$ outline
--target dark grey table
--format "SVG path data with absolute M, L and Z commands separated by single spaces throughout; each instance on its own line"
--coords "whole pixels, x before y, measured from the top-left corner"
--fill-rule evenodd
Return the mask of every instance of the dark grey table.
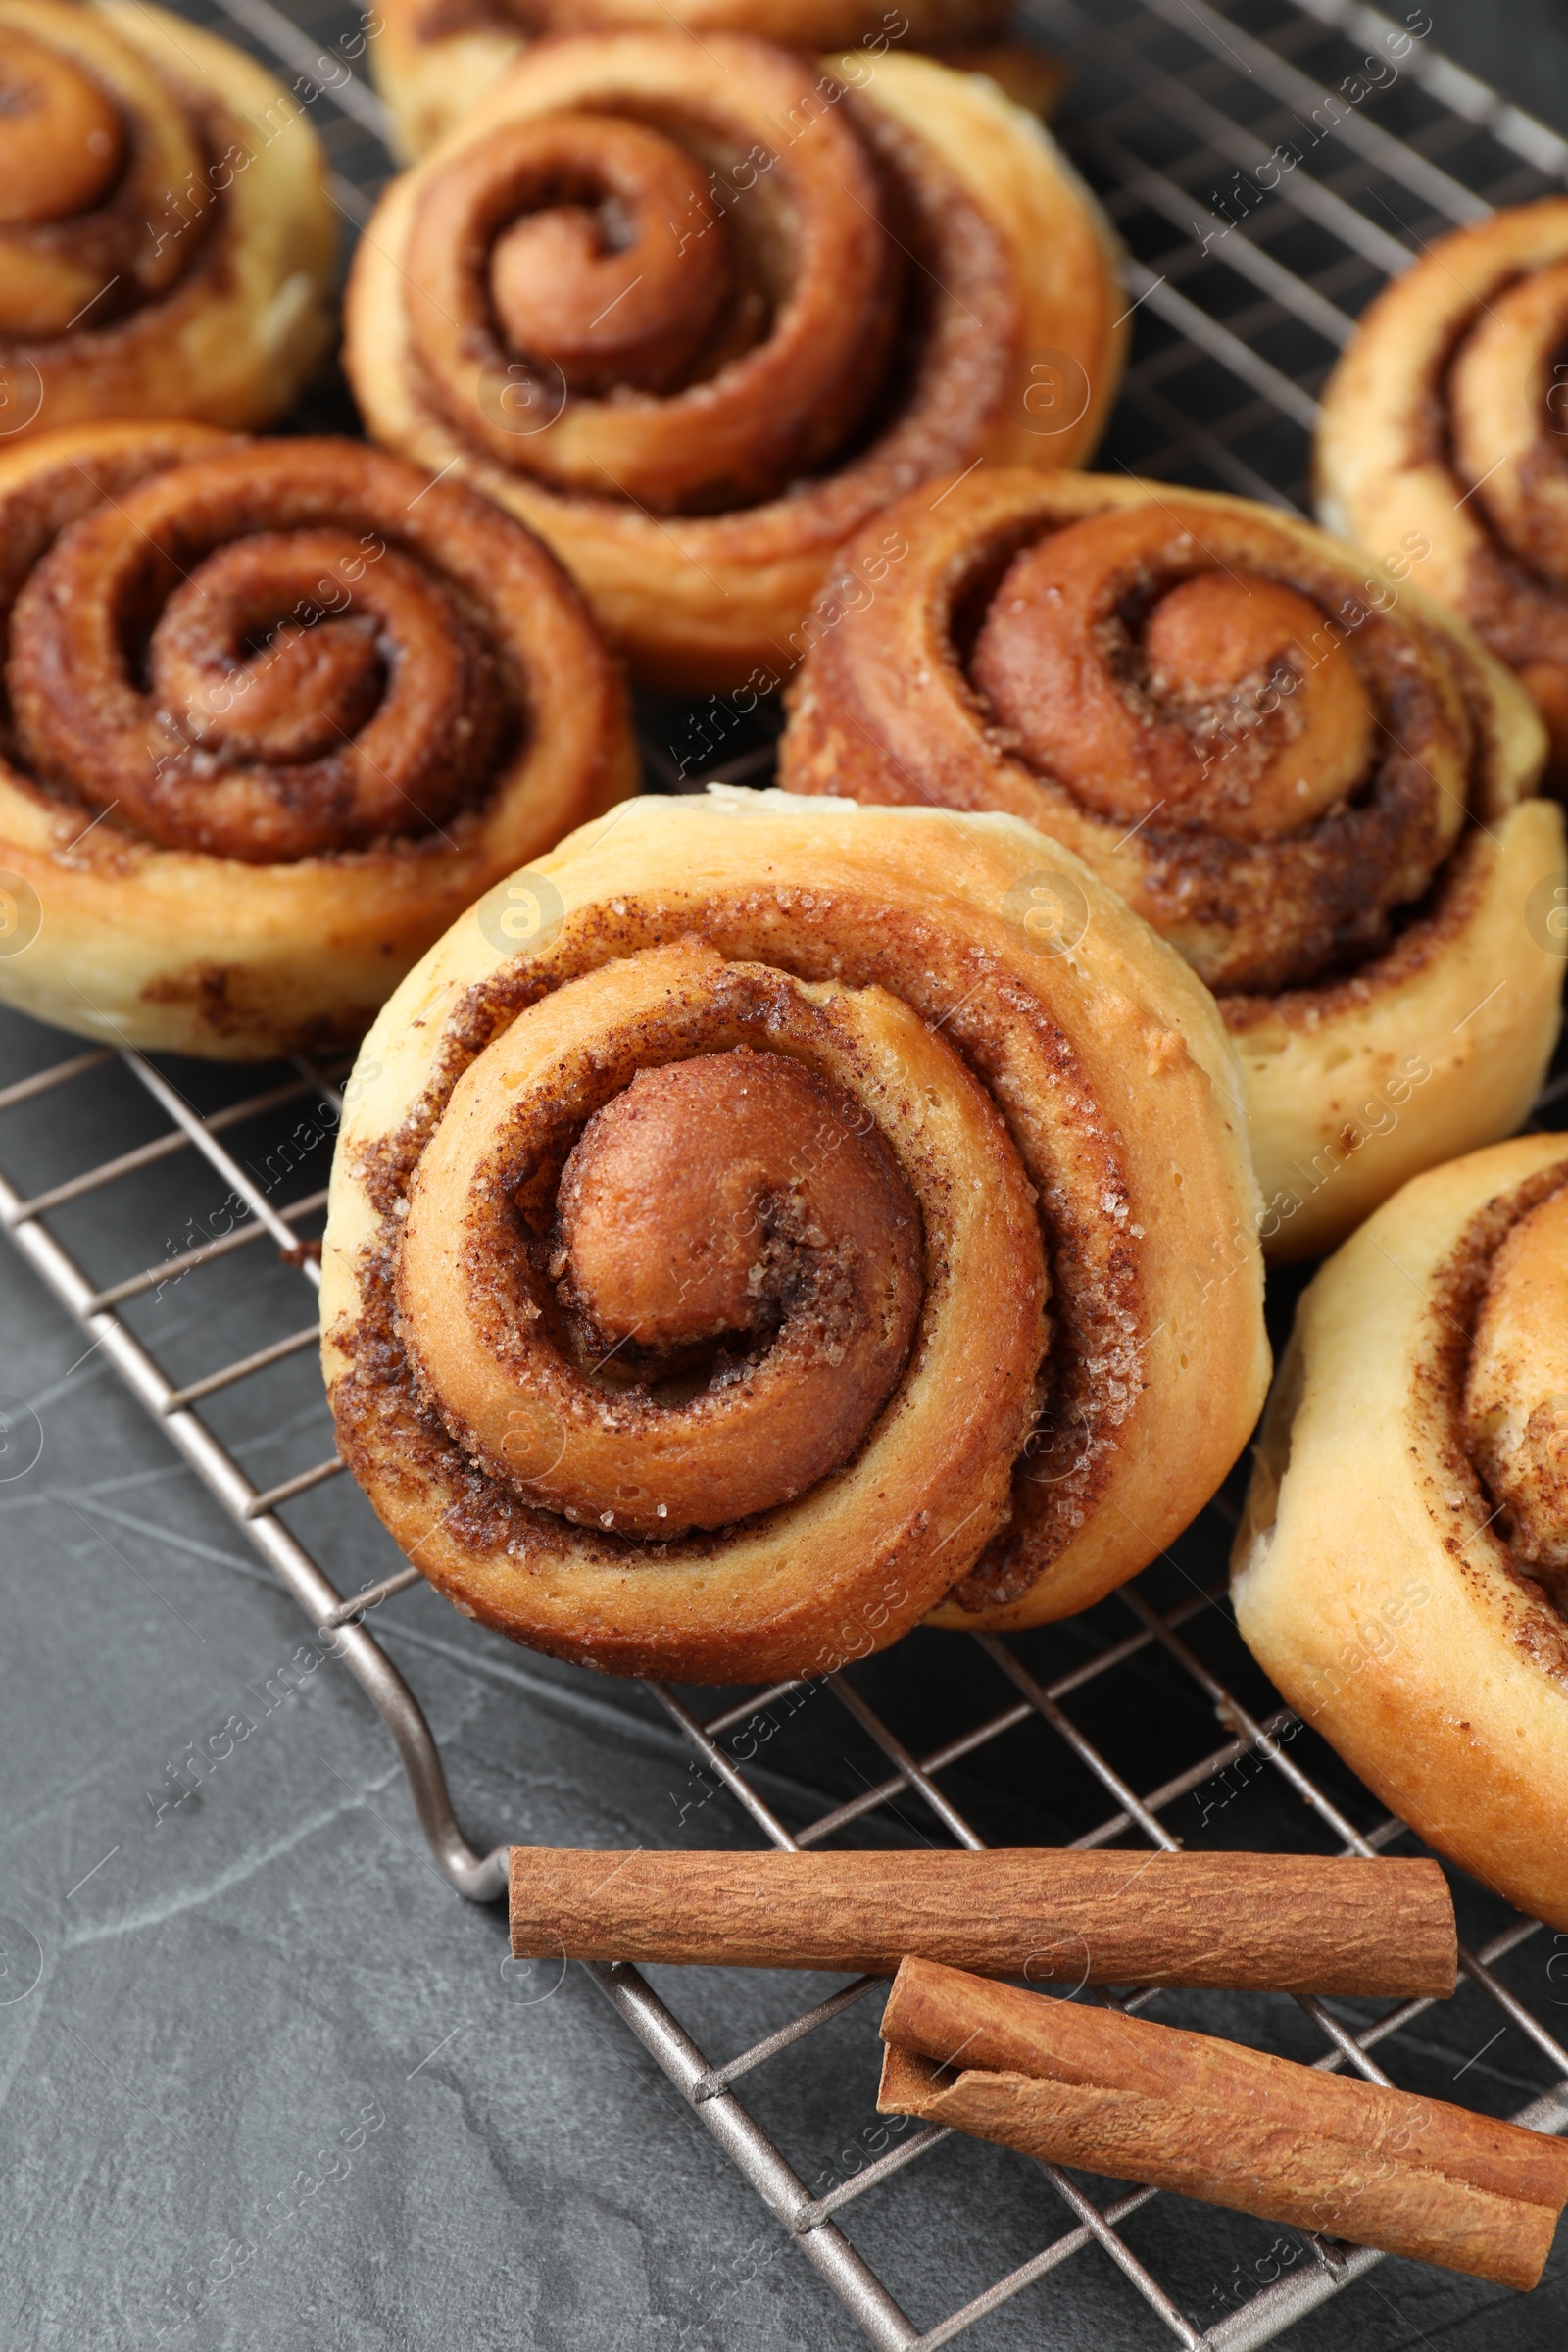
M 12 2347 L 499 2352 L 849 2352 L 862 2337 L 580 1971 L 543 1982 L 508 1969 L 502 1915 L 464 1904 L 427 1859 L 382 1725 L 234 1530 L 12 1252 L 0 1246 L 0 1387 L 20 1408 L 0 1468 L 5 1627 L 0 1752 L 0 2072 L 6 2102 L 0 2227 L 0 2345 Z M 643 1694 L 550 1666 L 466 1626 L 421 1591 L 378 1628 L 431 1714 L 469 1837 L 616 1845 L 742 1839 L 744 1825 L 721 1799 L 691 1820 L 691 1755 Z M 1065 2220 L 1034 2169 L 999 2152 L 944 2149 L 857 2217 L 856 2237 L 916 2318 L 933 2319 L 1033 2250 Z M 1292 2343 L 1520 2352 L 1568 2340 L 1568 2263 L 1563 2250 L 1528 2300 L 1392 2262 L 1299 2328 Z M 814 2037 L 807 2061 L 748 2093 L 808 2180 L 873 2124 L 875 2002 Z M 1568 128 L 1568 10 L 1551 0 L 1431 0 L 1435 42 Z M 137 1310 L 167 1361 L 215 1362 L 288 1331 L 303 1305 L 253 1251 Z M 964 2338 L 979 2348 L 1151 2346 L 1171 2340 L 1106 2261 L 1090 2254 Z M 162 1125 L 128 1078 L 110 1075 L 0 1122 L 0 1159 L 41 1187 Z M 214 1176 L 150 1168 L 60 1227 L 106 1277 L 179 1247 L 220 1201 Z M 1417 2060 L 1435 2090 L 1463 2071 L 1477 2102 L 1505 2113 L 1543 2087 L 1542 2066 L 1508 2037 L 1480 2050 L 1494 2014 L 1465 1994 L 1421 2022 Z M 216 1421 L 260 1485 L 328 1427 L 310 1358 L 289 1361 Z M 697 1977 L 673 1997 L 716 2055 L 742 2047 L 801 2005 L 800 1982 Z M 396 1563 L 344 1481 L 302 1505 L 301 1530 L 349 1591 Z M 964 1800 L 1014 1838 L 1074 1834 L 1060 1802 L 994 1763 L 974 1767 Z M 1233 2225 L 1186 2207 L 1179 2218 L 1187 2307 L 1208 2325 L 1227 2308 Z M 854 1788 L 858 1762 L 842 1740 L 784 1751 L 770 1792 L 797 1815 Z M 60 1056 L 62 1040 L 15 1016 L 0 1020 L 0 1086 Z M 1502 1973 L 1547 2016 L 1552 1939 L 1537 1938 Z M 939 1701 L 954 1650 L 920 1635 L 900 1666 Z M 955 2242 L 960 2165 L 966 2214 L 981 2183 L 984 2230 Z M 1257 1789 L 1247 1841 L 1266 1843 L 1280 1796 Z M 300 1186 L 324 1180 L 325 1132 L 299 1168 Z

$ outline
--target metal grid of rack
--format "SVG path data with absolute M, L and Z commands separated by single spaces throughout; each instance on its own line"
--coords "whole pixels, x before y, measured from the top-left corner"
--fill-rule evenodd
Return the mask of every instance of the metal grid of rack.
M 1078 70 L 1063 135 L 1126 238 L 1140 342 L 1103 461 L 1304 507 L 1314 391 L 1366 297 L 1433 232 L 1560 183 L 1568 145 L 1433 52 L 1418 10 L 1403 24 L 1348 0 L 1238 0 L 1227 15 L 1196 0 L 1028 0 L 1028 19 Z M 1172 1808 L 1221 1779 L 1251 1769 L 1289 1791 L 1318 1847 L 1367 1855 L 1409 1836 L 1345 1775 L 1286 1709 L 1247 1704 L 1212 1656 L 1232 1505 L 1220 1496 L 1195 1531 L 1207 1575 L 1148 1576 L 1102 1606 L 1095 1642 L 1054 1672 L 989 1636 L 968 1643 L 970 1718 L 934 1744 L 901 1703 L 897 1652 L 879 1662 L 873 1706 L 862 1670 L 748 1692 L 705 1718 L 692 1695 L 649 1685 L 714 1789 L 725 1789 L 760 1837 L 796 1848 L 889 1822 L 974 1849 L 987 1841 L 943 1780 L 1028 1725 L 1046 1742 L 1051 1773 L 1074 1767 L 1092 1797 L 1080 1847 L 1132 1838 L 1173 1848 Z M 416 1699 L 365 1619 L 419 1579 L 410 1568 L 345 1596 L 290 1526 L 293 1509 L 342 1470 L 331 1453 L 259 1488 L 215 1427 L 215 1406 L 317 1342 L 314 1318 L 229 1362 L 184 1378 L 167 1371 L 135 1327 L 138 1302 L 260 1245 L 283 1323 L 300 1310 L 285 1296 L 319 1282 L 312 1243 L 325 1200 L 318 1189 L 279 1204 L 277 1172 L 257 1173 L 254 1139 L 270 1120 L 310 1102 L 329 1125 L 341 1099 L 331 1076 L 301 1062 L 254 1087 L 103 1048 L 75 1052 L 0 1092 L 0 1115 L 80 1096 L 79 1129 L 123 1138 L 128 1098 L 154 1134 L 41 1187 L 0 1175 L 0 1224 L 360 1682 L 394 1737 L 430 1850 L 454 1886 L 481 1902 L 503 1892 L 506 1848 L 478 1854 L 459 1829 L 440 1757 Z M 875 2345 L 892 2352 L 950 2343 L 1020 2294 L 1099 2250 L 1178 2343 L 1233 2352 L 1268 2342 L 1383 2259 L 1339 2243 L 1302 2238 L 1277 2276 L 1210 2325 L 1127 2233 L 1157 2192 L 1135 2188 L 1100 2202 L 1081 2179 L 1042 2166 L 1064 2224 L 1036 2253 L 934 2323 L 917 2328 L 853 2241 L 858 2211 L 951 2134 L 921 2129 L 815 2195 L 745 2105 L 736 2087 L 875 1990 L 872 1979 L 850 1984 L 742 2052 L 714 2064 L 634 1968 L 592 1969 L 600 1987 Z M 244 40 L 290 79 L 323 130 L 345 218 L 362 224 L 386 164 L 379 104 L 359 72 L 358 19 L 337 0 L 306 0 L 288 16 L 267 0 L 222 0 L 188 12 Z M 79 1210 L 191 1152 L 229 1191 L 229 1223 L 138 1271 L 102 1280 L 83 1262 Z M 858 1793 L 791 1829 L 745 1765 L 813 1687 L 828 1691 L 880 1763 Z M 1155 1660 L 1227 1736 L 1140 1793 L 1117 1763 L 1117 1689 Z M 1547 2084 L 1517 2118 L 1543 2130 L 1568 2130 L 1568 2052 L 1496 1973 L 1538 1925 L 1513 1917 L 1463 1957 L 1464 1974 L 1541 2063 Z M 1385 2082 L 1425 2001 L 1347 2019 L 1345 2003 L 1302 2002 L 1318 2064 Z M 641 728 L 650 769 L 668 784 L 704 781 L 668 741 L 672 707 L 648 704 Z M 765 781 L 764 743 L 721 770 Z M 983 2230 L 983 2214 L 955 2214 L 955 2229 Z M 1540 1109 L 1568 1092 L 1554 1079 Z

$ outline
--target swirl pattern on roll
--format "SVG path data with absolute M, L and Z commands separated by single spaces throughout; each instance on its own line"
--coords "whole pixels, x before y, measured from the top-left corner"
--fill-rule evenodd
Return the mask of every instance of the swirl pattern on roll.
M 409 160 L 419 156 L 464 119 L 537 37 L 614 29 L 684 30 L 705 41 L 716 33 L 741 33 L 800 51 L 857 50 L 868 61 L 897 45 L 951 55 L 971 70 L 991 72 L 1024 103 L 1044 105 L 1059 91 L 1063 70 L 1038 50 L 994 40 L 1008 13 L 1007 0 L 909 0 L 908 7 L 886 7 L 881 0 L 474 0 L 457 17 L 447 0 L 385 0 L 369 53 L 374 79 L 391 112 L 393 150 Z
M 199 188 L 202 212 L 212 211 L 212 195 L 201 186 L 202 149 L 187 122 L 167 103 L 156 111 L 139 88 L 109 90 L 69 54 L 30 35 L 18 24 L 0 23 L 0 72 L 6 104 L 0 108 L 0 334 L 43 342 L 66 333 L 96 295 L 96 328 L 164 293 L 199 258 L 208 222 L 198 218 L 182 245 L 175 236 L 174 197 L 188 182 Z M 130 130 L 122 109 L 136 98 L 146 106 L 146 126 Z
M 629 788 L 636 768 L 619 681 L 569 582 L 526 529 L 464 487 L 432 481 L 387 454 L 331 438 L 258 442 L 173 425 L 104 425 L 27 440 L 0 464 L 0 617 L 7 731 L 0 780 L 0 863 L 25 881 L 48 916 L 38 947 L 0 969 L 5 994 L 74 1027 L 98 1012 L 121 1033 L 199 1051 L 260 1051 L 291 1037 L 356 1035 L 400 973 L 470 898 Z M 80 1004 L 71 995 L 70 963 L 90 939 L 94 972 Z
M 1568 791 L 1568 384 L 1561 359 L 1568 342 L 1568 199 L 1552 198 L 1498 213 L 1437 242 L 1366 311 L 1327 389 L 1318 440 L 1318 489 L 1324 519 L 1380 558 L 1403 536 L 1418 535 L 1431 546 L 1422 576 L 1430 589 L 1463 614 L 1540 702 L 1551 732 L 1556 788 Z
M 1304 1294 L 1255 1446 L 1253 1476 L 1232 1558 L 1238 1628 L 1281 1693 L 1413 1832 L 1527 1913 L 1568 1929 L 1568 1136 L 1531 1132 L 1426 1170 L 1387 1201 L 1324 1266 Z
M 1245 1201 L 1246 1164 L 1192 1052 L 1225 1061 L 1219 1032 L 1194 984 L 1106 901 L 1106 922 L 1130 953 L 1100 1033 L 1075 1050 L 1082 977 L 1043 966 L 1015 918 L 1018 887 L 1052 853 L 1029 834 L 882 813 L 847 826 L 788 802 L 751 808 L 641 803 L 602 837 L 581 834 L 530 880 L 557 907 L 547 946 L 500 956 L 483 906 L 409 983 L 426 1011 L 416 1040 L 396 1002 L 365 1052 L 381 1076 L 344 1136 L 325 1255 L 328 1380 L 344 1456 L 415 1561 L 460 1603 L 522 1641 L 613 1669 L 719 1680 L 821 1669 L 893 1639 L 948 1596 L 958 1623 L 1057 1614 L 1133 1571 L 1161 1515 L 1184 1508 L 1237 1449 L 1261 1375 L 1254 1260 L 1246 1258 L 1207 1338 L 1229 1352 L 1232 1387 L 1171 1486 L 1142 1496 L 1154 1416 L 1191 1414 L 1176 1357 L 1196 1343 L 1190 1305 L 1146 1247 L 1143 1217 L 1167 1176 L 1154 1136 L 1176 1118 L 1208 1174 L 1163 1213 L 1191 1250 Z M 1118 1026 L 1140 1056 L 1144 1108 L 1103 1058 Z M 916 868 L 945 852 L 959 879 L 934 894 Z M 769 880 L 786 858 L 810 884 Z
M 1104 239 L 1039 130 L 988 85 L 908 57 L 883 58 L 858 90 L 810 60 L 736 36 L 616 33 L 544 43 L 440 151 L 393 188 L 357 262 L 349 306 L 348 365 L 373 432 L 435 466 L 459 461 L 550 539 L 634 653 L 686 621 L 696 640 L 683 665 L 695 677 L 714 637 L 758 657 L 770 645 L 748 604 L 781 605 L 780 639 L 799 619 L 791 564 L 813 586 L 832 547 L 903 490 L 989 456 L 1061 466 L 1084 450 L 1111 388 L 1117 342 Z M 1030 347 L 1050 339 L 1084 389 L 1061 432 L 1039 436 L 1023 407 Z M 985 189 L 985 172 L 1010 170 L 1010 207 Z M 1049 227 L 1056 238 L 1048 260 L 1025 248 Z
M 300 109 L 244 55 L 158 10 L 101 0 L 0 0 L 0 367 L 7 380 L 5 430 L 47 429 L 98 416 L 186 415 L 231 425 L 267 422 L 289 399 L 326 342 L 325 290 L 335 241 L 318 148 Z
M 1560 1163 L 1488 1210 L 1467 1236 L 1452 1279 L 1471 1338 L 1463 1374 L 1461 1423 L 1464 1451 L 1495 1510 L 1492 1525 L 1520 1571 L 1546 1586 L 1560 1607 L 1568 1596 L 1568 1166 Z
M 419 205 L 408 257 L 412 338 L 430 392 L 454 423 L 499 459 L 564 490 L 678 514 L 759 504 L 837 458 L 857 437 L 883 386 L 906 292 L 906 267 L 884 179 L 902 161 L 914 243 L 929 250 L 929 278 L 966 291 L 939 298 L 941 355 L 851 509 L 968 459 L 1001 403 L 1017 314 L 1004 244 L 959 189 L 870 110 L 852 117 L 853 96 L 812 116 L 764 176 L 752 162 L 754 206 L 723 210 L 711 149 L 746 158 L 761 148 L 768 125 L 808 107 L 819 76 L 802 60 L 732 42 L 705 136 L 668 121 L 649 127 L 592 106 L 501 123 L 434 173 Z
M 444 820 L 501 788 L 523 750 L 527 727 L 494 620 L 498 598 L 532 584 L 537 560 L 510 523 L 467 493 L 429 485 L 398 462 L 351 443 L 322 440 L 237 447 L 162 471 L 72 524 L 33 566 L 11 607 L 7 685 L 21 765 L 44 783 L 160 846 L 262 864 L 435 833 Z
M 591 1045 L 535 1061 L 537 1023 L 519 1022 L 452 1103 L 411 1185 L 398 1272 L 399 1318 L 420 1389 L 450 1431 L 493 1477 L 509 1477 L 517 1395 L 562 1423 L 561 1459 L 517 1487 L 567 1519 L 645 1538 L 679 1538 L 787 1503 L 855 1456 L 907 1362 L 928 1273 L 937 1271 L 947 1316 L 987 1262 L 962 1224 L 955 1227 L 950 1266 L 923 1248 L 924 1216 L 963 1181 L 956 1153 L 895 1156 L 871 1111 L 894 1124 L 866 1067 L 898 1017 L 856 992 L 835 992 L 823 1005 L 769 968 L 726 963 L 714 953 L 675 946 L 580 979 L 561 1014 L 590 1027 Z M 956 1058 L 901 1024 L 921 1082 L 963 1093 L 965 1148 L 1019 1272 L 1007 1326 L 994 1341 L 999 1452 L 1020 1445 L 1044 1339 L 1045 1267 L 1023 1170 Z
M 1424 898 L 1463 830 L 1481 746 L 1461 676 L 1419 621 L 1355 597 L 1334 553 L 1242 502 L 1197 504 L 1174 492 L 1108 499 L 1101 485 L 1046 486 L 1014 478 L 956 492 L 882 591 L 837 620 L 830 584 L 824 625 L 796 689 L 782 775 L 791 788 L 1015 809 L 1072 846 L 1175 945 L 1217 993 L 1272 995 L 1343 973 L 1387 949 L 1400 913 Z
M 1215 990 L 1242 1055 L 1270 1250 L 1302 1255 L 1329 1246 L 1417 1168 L 1513 1130 L 1531 1102 L 1556 1035 L 1562 966 L 1531 909 L 1563 857 L 1559 812 L 1535 797 L 1544 743 L 1528 700 L 1465 628 L 1419 593 L 1413 555 L 1392 571 L 1370 565 L 1318 530 L 1242 500 L 1089 475 L 1040 479 L 997 470 L 896 505 L 843 551 L 807 627 L 812 647 L 791 691 L 780 781 L 797 792 L 1011 811 L 1064 842 L 1147 919 Z M 1043 903 L 1038 919 L 1049 933 L 1062 911 Z
M 65 335 L 90 302 L 97 329 L 166 292 L 200 257 L 214 198 L 205 183 L 203 144 L 191 123 L 129 56 L 114 84 L 102 78 L 102 57 L 86 44 L 78 56 L 36 35 L 21 13 L 0 20 L 0 177 L 8 193 L 0 202 L 0 335 L 38 342 Z M 189 186 L 195 208 L 185 236 L 177 235 L 176 200 Z M 39 21 L 39 29 L 57 29 L 52 13 Z

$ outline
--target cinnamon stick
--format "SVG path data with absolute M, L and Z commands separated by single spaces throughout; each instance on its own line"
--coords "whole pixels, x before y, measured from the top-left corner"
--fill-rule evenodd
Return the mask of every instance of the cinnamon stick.
M 906 1954 L 1071 1990 L 1086 1984 L 1152 1984 L 1447 1998 L 1456 1983 L 1456 1930 L 1448 1887 L 1436 1862 L 1249 1854 L 1149 1854 L 1035 1848 L 965 1851 L 701 1852 L 517 1848 L 511 1851 L 512 1950 L 519 1955 L 893 1974 Z
M 1037 2158 L 1163 2188 L 1306 2230 L 1323 2231 L 1517 2288 L 1538 2282 L 1568 2192 L 1568 2147 L 1558 2140 L 1447 2104 L 1296 2064 L 1250 2048 L 1080 2002 L 1037 1996 L 916 1959 L 902 1965 L 881 2025 L 887 2047 L 878 2105 L 1007 2144 Z

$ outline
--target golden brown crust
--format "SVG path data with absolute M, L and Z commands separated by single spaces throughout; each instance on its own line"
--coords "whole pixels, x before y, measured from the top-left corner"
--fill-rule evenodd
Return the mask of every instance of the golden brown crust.
M 1519 674 L 1541 705 L 1551 734 L 1553 789 L 1568 789 L 1568 417 L 1559 357 L 1568 327 L 1568 198 L 1550 198 L 1496 214 L 1437 241 L 1365 311 L 1325 393 L 1317 449 L 1318 497 L 1324 521 L 1379 558 L 1416 536 L 1430 545 L 1422 583 L 1468 619 L 1495 655 Z
M 1568 1926 L 1568 1635 L 1547 1586 L 1555 1571 L 1536 1557 L 1541 1528 L 1520 1521 L 1521 1491 L 1488 1488 L 1496 1467 L 1482 1425 L 1497 1406 L 1498 1313 L 1507 1307 L 1515 1235 L 1532 1247 L 1544 1231 L 1536 1212 L 1560 1201 L 1568 1174 L 1568 1138 L 1526 1136 L 1431 1170 L 1404 1187 L 1328 1262 L 1305 1296 L 1267 1413 L 1233 1566 L 1238 1622 L 1251 1649 L 1287 1698 L 1416 1833 L 1527 1911 Z M 1514 1351 L 1511 1396 L 1541 1402 L 1553 1369 L 1537 1346 L 1534 1369 Z M 1549 1474 L 1554 1441 L 1544 1424 L 1520 1434 Z M 1535 1485 L 1558 1539 L 1568 1533 L 1549 1476 Z
M 241 51 L 141 0 L 0 0 L 0 48 L 36 101 L 0 125 L 0 177 L 32 193 L 0 230 L 0 362 L 17 390 L 7 436 L 58 429 L 99 418 L 183 416 L 237 428 L 268 423 L 283 412 L 327 348 L 336 220 L 326 194 L 324 157 L 301 107 Z M 33 145 L 76 152 L 82 136 L 105 146 L 118 166 L 99 176 L 55 169 L 40 180 Z M 27 153 L 11 157 L 7 141 L 28 141 Z
M 881 0 L 389 0 L 376 11 L 377 30 L 369 53 L 374 80 L 392 113 L 394 150 L 404 162 L 415 162 L 485 99 L 533 39 L 545 34 L 604 30 L 687 30 L 704 39 L 716 32 L 744 33 L 784 47 L 814 52 L 856 49 L 873 60 L 895 45 L 941 53 L 959 43 L 950 61 L 961 71 L 990 72 L 1019 102 L 1045 114 L 1060 86 L 1063 71 L 1042 55 L 1015 43 L 985 43 L 1007 17 L 1007 0 L 910 0 L 910 6 L 889 7 Z
M 1420 1166 L 1509 1130 L 1526 1114 L 1556 1037 L 1561 967 L 1543 926 L 1526 921 L 1532 891 L 1562 864 L 1560 816 L 1532 796 L 1544 747 L 1526 698 L 1448 614 L 1310 528 L 1245 502 L 1120 479 L 992 471 L 904 499 L 845 549 L 807 626 L 812 647 L 794 686 L 779 773 L 789 789 L 1012 811 L 1060 838 L 1178 948 L 1217 992 L 1243 1056 L 1270 1255 L 1306 1255 L 1329 1245 Z
M 463 919 L 399 992 L 365 1048 L 366 1082 L 340 1143 L 323 1262 L 324 1361 L 344 1456 L 412 1558 L 463 1607 L 536 1646 L 610 1669 L 719 1681 L 816 1671 L 893 1640 L 966 1578 L 936 1621 L 967 1627 L 1031 1623 L 1081 1607 L 1147 1562 L 1213 1488 L 1250 1427 L 1264 1367 L 1250 1178 L 1230 1102 L 1235 1068 L 1210 1001 L 1177 960 L 1061 851 L 1016 823 L 732 794 L 695 803 L 645 801 L 575 837 L 525 878 L 539 946 L 515 956 L 484 906 Z M 664 1544 L 625 1537 L 573 1486 L 544 1507 L 576 1429 L 616 1420 L 633 1510 L 659 1498 L 660 1435 L 643 1401 L 589 1396 L 549 1359 L 512 1390 L 521 1456 L 504 1481 L 482 1357 L 513 1360 L 519 1310 L 497 1305 L 486 1217 L 518 1214 L 545 1239 L 541 1280 L 562 1281 L 576 1208 L 556 1228 L 559 1175 L 588 1115 L 628 1093 L 638 1070 L 732 1051 L 788 1054 L 873 1128 L 920 1211 L 923 1304 L 904 1371 L 858 1441 L 851 1417 L 841 1466 L 798 1495 L 729 1524 Z M 1081 892 L 1092 921 L 1071 957 L 1042 956 L 1020 919 L 1042 875 Z M 421 1212 L 426 1161 L 441 1177 L 450 1271 L 422 1242 L 411 1276 L 402 1233 Z M 761 1386 L 746 1345 L 720 1382 L 671 1398 L 678 1431 L 735 1377 Z M 582 1305 L 570 1279 L 555 1300 L 530 1287 L 527 1345 Z M 393 1311 L 412 1279 L 442 1362 Z M 769 1235 L 822 1249 L 772 1208 Z M 592 1271 L 598 1313 L 610 1294 L 602 1255 Z
M 25 936 L 0 962 L 4 1000 L 86 1035 L 240 1060 L 350 1043 L 431 938 L 487 886 L 635 785 L 635 760 L 619 683 L 570 585 L 529 534 L 477 499 L 356 443 L 244 443 L 199 425 L 123 425 L 34 437 L 0 460 L 0 612 L 9 646 L 10 759 L 0 765 L 0 861 Z M 149 630 L 145 687 L 124 644 L 128 617 Z
M 801 648 L 791 639 L 837 545 L 910 484 L 986 461 L 1052 468 L 1082 462 L 1113 394 L 1124 331 L 1108 230 L 1043 130 L 988 82 L 910 56 L 814 62 L 734 36 L 623 33 L 543 41 L 447 142 L 389 190 L 357 258 L 348 298 L 347 364 L 371 433 L 433 467 L 462 472 L 536 528 L 579 579 L 602 623 L 660 683 L 716 687 L 788 670 Z M 520 206 L 528 234 L 587 234 L 591 133 L 607 112 L 634 116 L 697 179 L 671 264 L 670 300 L 683 316 L 688 285 L 720 270 L 715 333 L 662 394 L 638 363 L 608 397 L 604 368 L 547 356 L 565 322 L 534 312 L 515 330 L 544 337 L 547 357 L 523 354 L 504 334 L 508 205 Z M 578 209 L 528 212 L 529 172 L 544 136 L 575 140 Z M 1028 407 L 1042 351 L 1071 376 L 1076 407 L 1059 431 L 1042 435 Z M 647 203 L 639 229 L 652 261 L 669 245 L 667 207 Z M 602 346 L 614 336 L 618 294 L 589 326 Z

